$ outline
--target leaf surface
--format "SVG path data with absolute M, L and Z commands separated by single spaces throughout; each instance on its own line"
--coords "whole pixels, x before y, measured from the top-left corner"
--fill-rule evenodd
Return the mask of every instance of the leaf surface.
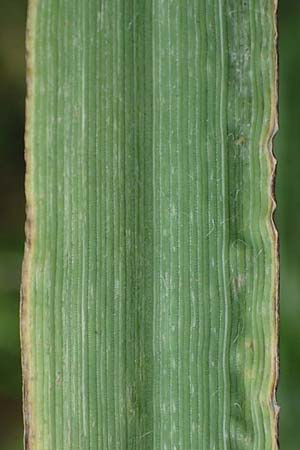
M 31 0 L 28 21 L 28 94 L 26 144 L 27 172 L 27 241 L 23 274 L 22 337 L 27 449 L 40 450 L 276 450 L 277 405 L 273 396 L 277 377 L 277 327 L 276 323 L 277 273 L 277 239 L 272 220 L 273 209 L 272 184 L 274 160 L 270 150 L 276 126 L 276 34 L 274 1 L 168 0 Z

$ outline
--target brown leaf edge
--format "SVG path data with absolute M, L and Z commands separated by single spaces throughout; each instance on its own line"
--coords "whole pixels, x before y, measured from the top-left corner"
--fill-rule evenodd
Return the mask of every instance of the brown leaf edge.
M 28 0 L 26 32 L 26 84 L 27 88 L 25 112 L 25 160 L 26 164 L 25 183 L 26 209 L 25 236 L 26 236 L 22 269 L 22 273 L 20 295 L 20 326 L 21 348 L 22 381 L 24 435 L 24 448 L 27 450 L 37 450 L 36 439 L 36 435 L 34 423 L 34 401 L 32 389 L 33 377 L 31 372 L 32 364 L 32 356 L 30 334 L 31 327 L 30 306 L 30 287 L 32 258 L 34 250 L 35 236 L 34 197 L 32 187 L 32 179 L 33 177 L 32 168 L 31 135 L 33 122 L 33 112 L 34 58 L 34 38 L 37 4 L 37 0 Z
M 266 144 L 269 151 L 270 173 L 270 219 L 269 226 L 274 245 L 273 249 L 275 274 L 274 289 L 272 296 L 273 300 L 274 322 L 274 333 L 271 344 L 272 358 L 272 367 L 270 391 L 270 402 L 273 425 L 274 423 L 272 449 L 279 450 L 279 416 L 280 408 L 277 402 L 276 397 L 279 378 L 279 277 L 279 243 L 278 232 L 274 220 L 274 215 L 277 205 L 275 195 L 275 188 L 277 160 L 274 154 L 274 139 L 278 130 L 278 119 L 279 115 L 278 108 L 278 52 L 278 0 L 273 0 L 273 22 L 274 38 L 272 61 L 273 59 L 273 82 L 271 87 L 272 93 L 272 99 L 270 125 L 266 139 Z

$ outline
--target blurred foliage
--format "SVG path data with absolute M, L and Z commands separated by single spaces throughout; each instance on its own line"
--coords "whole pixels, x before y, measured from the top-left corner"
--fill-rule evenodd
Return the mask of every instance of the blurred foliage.
M 24 236 L 24 160 L 23 156 L 25 69 L 24 37 L 25 33 L 26 0 L 1 0 L 0 5 L 0 146 L 0 292 L 0 433 L 0 450 L 13 450 L 22 448 L 22 433 L 21 376 L 19 330 L 19 296 L 20 276 Z
M 280 238 L 281 271 L 280 276 L 280 311 L 281 315 L 280 328 L 280 369 L 279 402 L 281 407 L 280 422 L 280 441 L 282 449 L 299 450 L 300 446 L 300 379 L 299 375 L 300 367 L 300 329 L 299 325 L 300 311 L 300 240 L 299 236 L 300 224 L 300 134 L 300 85 L 299 81 L 300 65 L 300 2 L 293 0 L 280 1 L 279 18 L 279 62 L 280 75 L 279 94 L 280 129 L 276 141 L 276 153 L 278 160 L 278 166 L 276 186 L 278 209 L 276 215 Z
M 23 190 L 24 174 L 23 147 L 25 79 L 25 53 L 24 48 L 26 5 L 26 0 L 1 0 L 0 9 L 0 156 L 0 327 L 0 421 L 1 425 L 0 438 L 0 449 L 5 450 L 22 449 L 21 384 L 19 331 L 18 315 L 20 275 L 24 236 L 24 194 Z M 280 234 L 281 274 L 281 331 L 280 344 L 281 354 L 279 396 L 279 402 L 281 406 L 280 425 L 280 440 L 282 449 L 298 450 L 300 441 L 300 376 L 300 329 L 299 325 L 300 311 L 300 181 L 300 85 L 299 81 L 300 65 L 300 3 L 294 0 L 286 0 L 280 3 L 279 25 L 280 37 L 279 45 L 280 57 L 280 131 L 276 139 L 276 153 L 278 160 L 278 166 L 276 188 L 278 207 L 276 219 Z

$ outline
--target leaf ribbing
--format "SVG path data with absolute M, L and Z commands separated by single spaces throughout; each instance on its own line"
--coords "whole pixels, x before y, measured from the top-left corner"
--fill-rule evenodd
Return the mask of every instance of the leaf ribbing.
M 272 220 L 273 207 L 272 182 L 274 167 L 271 144 L 276 125 L 275 1 L 195 0 L 190 1 L 92 0 L 37 0 L 31 3 L 28 23 L 29 73 L 26 144 L 27 160 L 28 238 L 23 276 L 23 313 L 22 332 L 28 448 L 38 450 L 112 450 L 276 449 L 276 403 L 273 395 L 277 377 L 276 351 L 277 239 Z

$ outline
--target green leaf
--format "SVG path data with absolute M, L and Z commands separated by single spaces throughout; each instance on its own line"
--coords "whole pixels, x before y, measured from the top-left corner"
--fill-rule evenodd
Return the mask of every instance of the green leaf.
M 276 36 L 274 0 L 238 2 L 234 0 L 88 0 L 31 0 L 28 21 L 28 94 L 26 140 L 28 221 L 23 280 L 22 325 L 23 363 L 27 449 L 34 450 L 276 450 L 277 405 L 273 394 L 277 380 L 277 239 L 272 220 L 273 209 L 272 184 L 274 161 L 271 151 L 273 134 L 276 130 Z

